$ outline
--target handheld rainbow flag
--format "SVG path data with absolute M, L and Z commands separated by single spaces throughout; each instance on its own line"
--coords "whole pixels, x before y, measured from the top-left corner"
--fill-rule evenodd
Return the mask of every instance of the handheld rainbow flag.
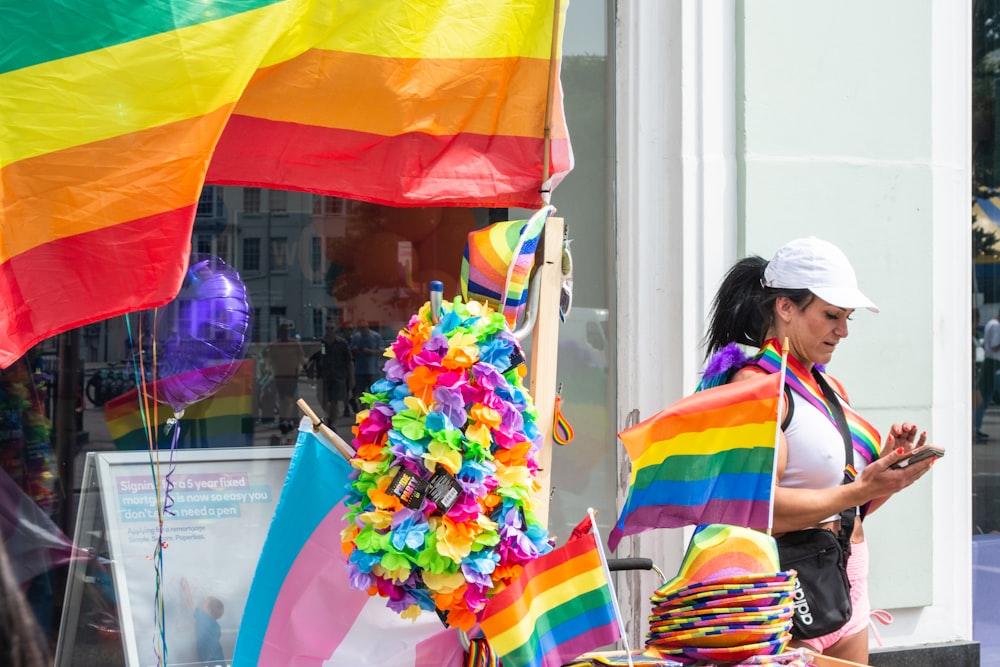
M 351 468 L 331 442 L 312 432 L 309 420 L 304 418 L 284 486 L 264 544 L 244 610 L 232 663 L 236 667 L 256 665 L 295 665 L 302 667 L 349 665 L 353 667 L 462 667 L 464 652 L 455 631 L 445 628 L 434 614 L 425 614 L 410 622 L 387 608 L 381 599 L 351 587 L 341 552 L 341 531 L 345 526 L 343 501 Z
M 654 416 L 619 434 L 632 462 L 632 470 L 627 500 L 616 525 L 609 534 L 609 547 L 614 551 L 622 537 L 657 528 L 671 528 L 702 524 L 727 524 L 765 529 L 770 528 L 779 407 L 783 374 L 770 374 L 705 390 L 684 398 Z
M 551 0 L 342 0 L 332 3 L 303 0 L 152 0 L 145 2 L 40 0 L 29 3 L 5 3 L 0 57 L 0 333 L 0 367 L 7 367 L 35 343 L 62 331 L 125 313 L 164 305 L 178 293 L 187 268 L 195 212 L 204 183 L 294 189 L 397 206 L 436 205 L 537 208 L 573 166 L 558 80 L 564 7 Z
M 506 667 L 559 667 L 586 652 L 615 642 L 623 636 L 618 611 L 597 536 L 593 531 L 571 539 L 564 545 L 528 563 L 518 578 L 488 602 L 480 623 L 482 631 Z

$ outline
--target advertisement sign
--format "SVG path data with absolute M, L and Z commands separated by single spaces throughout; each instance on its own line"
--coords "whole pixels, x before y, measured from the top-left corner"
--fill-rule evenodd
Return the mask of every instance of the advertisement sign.
M 127 667 L 154 667 L 158 665 L 211 667 L 229 664 L 252 578 L 286 476 L 292 448 L 175 451 L 171 463 L 163 452 L 156 462 L 147 452 L 104 452 L 88 454 L 77 529 L 77 544 L 99 557 L 71 572 L 69 587 L 93 587 L 103 579 L 111 582 L 104 592 L 68 591 L 61 635 L 75 634 L 75 640 L 60 640 L 56 664 L 80 665 L 88 644 L 114 638 L 116 624 Z M 96 618 L 107 627 L 94 639 L 88 631 Z M 115 600 L 101 613 L 94 613 L 102 597 Z M 163 548 L 157 555 L 156 544 L 162 539 Z M 165 640 L 168 660 L 161 657 Z

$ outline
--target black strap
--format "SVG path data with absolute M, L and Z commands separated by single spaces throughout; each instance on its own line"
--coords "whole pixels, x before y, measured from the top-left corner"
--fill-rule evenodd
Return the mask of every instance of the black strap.
M 814 366 L 812 373 L 825 397 L 830 409 L 833 414 L 844 441 L 845 449 L 845 468 L 842 483 L 846 484 L 854 480 L 847 474 L 847 466 L 853 462 L 853 447 L 850 429 L 847 423 L 845 414 L 839 398 L 819 371 Z M 851 507 L 841 512 L 840 542 L 849 550 L 850 538 L 853 531 L 857 508 Z

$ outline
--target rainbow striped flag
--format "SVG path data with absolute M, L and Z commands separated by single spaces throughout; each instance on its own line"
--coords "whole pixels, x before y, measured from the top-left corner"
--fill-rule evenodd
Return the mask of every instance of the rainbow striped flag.
M 597 540 L 593 532 L 570 540 L 564 545 L 528 563 L 519 577 L 489 601 L 480 620 L 480 628 L 505 667 L 559 667 L 586 652 L 615 642 L 621 637 L 613 599 Z
M 56 333 L 120 314 L 163 305 L 176 296 L 187 268 L 194 215 L 203 185 L 209 183 L 301 190 L 398 206 L 537 207 L 573 166 L 558 77 L 565 9 L 551 0 L 339 0 L 335 3 L 312 0 L 95 0 L 85 3 L 35 0 L 4 3 L 0 76 L 0 367 L 7 367 L 34 344 Z
M 177 446 L 183 448 L 210 448 L 244 446 L 252 446 L 254 430 L 253 400 L 255 377 L 255 362 L 249 359 L 242 361 L 240 367 L 228 382 L 210 397 L 197 401 L 184 410 L 184 415 L 179 421 L 180 431 Z M 149 447 L 139 400 L 138 390 L 134 389 L 104 403 L 105 420 L 116 448 L 120 450 L 143 450 Z M 173 408 L 160 404 L 156 409 L 155 420 L 158 431 L 158 441 L 162 447 L 168 446 L 169 436 L 164 427 L 168 419 L 174 416 Z M 149 414 L 150 421 L 154 421 L 154 414 Z
M 777 431 L 781 375 L 776 373 L 707 389 L 682 399 L 654 416 L 619 434 L 633 464 L 627 500 L 616 525 L 609 534 L 609 548 L 615 549 L 622 537 L 657 528 L 670 528 L 702 524 L 727 524 L 765 529 L 770 526 L 775 457 L 774 450 Z

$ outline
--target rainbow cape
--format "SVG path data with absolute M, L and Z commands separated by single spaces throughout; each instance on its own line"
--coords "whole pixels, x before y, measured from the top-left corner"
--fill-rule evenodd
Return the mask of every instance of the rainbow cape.
M 528 563 L 519 577 L 488 602 L 479 626 L 505 667 L 559 667 L 588 651 L 613 643 L 619 639 L 620 633 L 611 593 L 595 534 L 589 533 L 570 540 L 564 545 Z
M 781 375 L 763 374 L 748 380 L 706 389 L 682 399 L 650 418 L 619 434 L 632 463 L 627 500 L 616 524 L 609 534 L 609 548 L 614 550 L 622 537 L 657 528 L 670 528 L 702 524 L 726 524 L 764 529 L 770 527 L 775 441 L 778 425 L 778 408 Z
M 34 344 L 57 333 L 119 314 L 164 305 L 176 295 L 187 269 L 194 215 L 204 182 L 310 191 L 397 206 L 537 207 L 573 166 L 558 80 L 564 7 L 557 10 L 553 0 L 342 0 L 332 3 L 309 0 L 97 0 L 85 3 L 41 0 L 5 4 L 0 66 L 0 367 L 7 367 Z

